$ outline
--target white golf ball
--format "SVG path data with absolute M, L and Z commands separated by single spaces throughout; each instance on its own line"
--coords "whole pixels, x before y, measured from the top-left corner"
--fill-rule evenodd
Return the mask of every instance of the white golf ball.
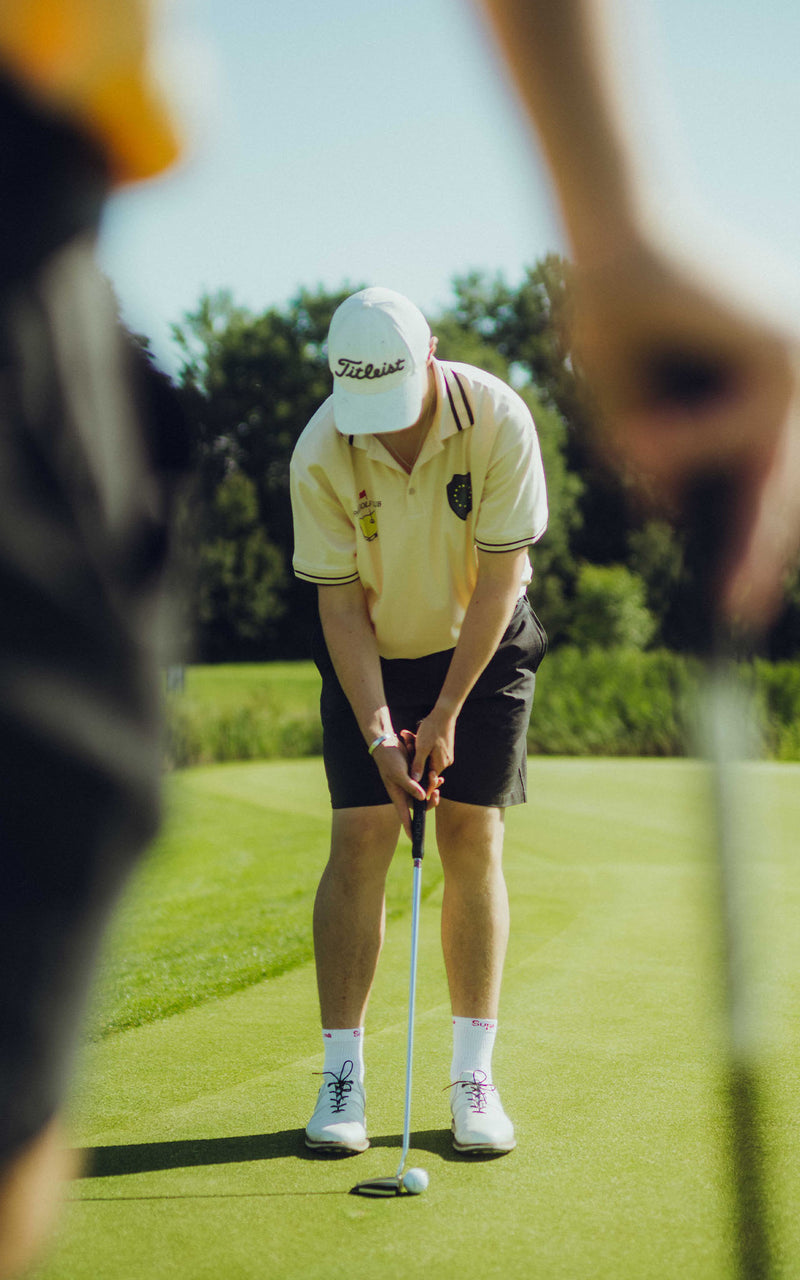
M 427 1172 L 421 1168 L 410 1168 L 402 1177 L 403 1186 L 406 1191 L 411 1194 L 419 1194 L 427 1188 L 429 1180 Z

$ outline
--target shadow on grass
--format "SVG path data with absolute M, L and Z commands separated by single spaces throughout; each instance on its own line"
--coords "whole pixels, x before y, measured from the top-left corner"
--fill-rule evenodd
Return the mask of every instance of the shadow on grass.
M 291 1157 L 309 1160 L 352 1158 L 346 1154 L 312 1152 L 305 1147 L 303 1129 L 290 1129 L 273 1133 L 202 1139 L 191 1139 L 87 1148 L 76 1152 L 82 1163 L 82 1178 L 103 1178 L 174 1169 L 261 1161 Z M 453 1150 L 449 1129 L 436 1129 L 411 1133 L 411 1150 L 427 1151 L 447 1161 L 476 1160 L 475 1156 L 463 1156 Z M 378 1135 L 370 1140 L 373 1149 L 386 1148 L 397 1154 L 402 1144 L 402 1136 L 398 1135 Z
M 493 1152 L 484 1154 L 478 1153 L 461 1153 L 456 1151 L 452 1144 L 452 1136 L 449 1128 L 412 1132 L 410 1136 L 410 1145 L 412 1156 L 414 1151 L 425 1151 L 435 1155 L 447 1162 L 464 1163 L 471 1163 L 495 1159 L 503 1153 Z M 402 1146 L 402 1134 L 371 1137 L 371 1148 L 391 1148 L 396 1158 Z M 410 1154 L 409 1162 L 414 1163 Z
M 273 1133 L 204 1139 L 191 1139 L 87 1148 L 77 1152 L 83 1161 L 82 1178 L 98 1178 L 174 1169 L 267 1160 L 304 1155 L 303 1130 L 291 1129 Z

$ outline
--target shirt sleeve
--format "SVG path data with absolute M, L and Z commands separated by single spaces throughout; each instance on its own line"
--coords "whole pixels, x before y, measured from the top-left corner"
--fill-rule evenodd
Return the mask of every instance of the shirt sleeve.
M 293 571 L 298 578 L 320 585 L 343 585 L 359 580 L 356 562 L 356 532 L 354 522 L 337 496 L 322 462 L 310 460 L 299 445 L 291 461 L 290 477 L 295 546 L 293 560 Z
M 546 484 L 539 443 L 532 417 L 521 399 L 515 396 L 499 427 L 492 452 L 476 521 L 475 542 L 478 550 L 497 553 L 521 550 L 537 542 L 545 532 L 548 520 Z

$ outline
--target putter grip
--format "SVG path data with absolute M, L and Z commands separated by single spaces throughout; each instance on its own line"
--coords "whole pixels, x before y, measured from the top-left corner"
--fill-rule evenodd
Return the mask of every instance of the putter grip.
M 424 856 L 424 836 L 427 801 L 414 799 L 412 806 L 412 818 L 411 822 L 412 838 L 412 858 L 421 860 Z

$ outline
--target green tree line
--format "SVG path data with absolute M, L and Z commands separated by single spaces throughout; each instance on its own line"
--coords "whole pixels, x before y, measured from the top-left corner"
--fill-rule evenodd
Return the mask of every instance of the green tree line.
M 177 384 L 193 440 L 195 481 L 181 514 L 181 578 L 186 583 L 192 659 L 208 662 L 307 657 L 315 603 L 315 590 L 293 578 L 289 464 L 296 439 L 332 388 L 324 343 L 333 310 L 356 286 L 334 292 L 301 290 L 286 306 L 252 314 L 225 292 L 205 297 L 173 330 L 182 358 Z M 552 514 L 547 534 L 533 552 L 532 600 L 547 629 L 552 646 L 692 649 L 691 573 L 681 532 L 632 502 L 623 480 L 604 466 L 597 453 L 587 398 L 583 395 L 563 323 L 569 303 L 569 264 L 558 255 L 549 255 L 527 270 L 522 281 L 512 287 L 500 276 L 476 271 L 453 280 L 451 304 L 438 316 L 428 316 L 442 358 L 474 363 L 511 383 L 529 405 L 540 437 Z M 771 636 L 770 658 L 796 658 L 800 618 L 800 576 L 788 583 L 787 606 Z

